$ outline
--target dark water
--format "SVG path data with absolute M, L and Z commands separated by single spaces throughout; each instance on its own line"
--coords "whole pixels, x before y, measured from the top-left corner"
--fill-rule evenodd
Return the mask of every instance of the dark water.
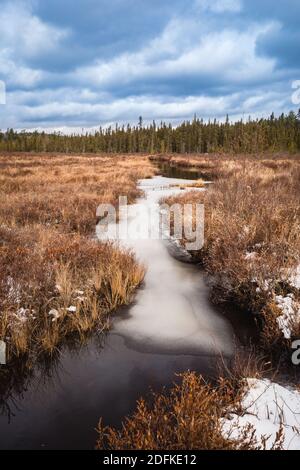
M 245 339 L 248 333 L 247 325 L 241 322 L 229 321 L 209 303 L 209 289 L 205 282 L 204 275 L 197 267 L 182 262 L 172 257 L 163 242 L 155 240 L 135 241 L 130 246 L 148 267 L 144 288 L 139 290 L 133 305 L 126 310 L 122 308 L 114 320 L 112 330 L 101 342 L 95 337 L 89 340 L 86 346 L 76 350 L 65 347 L 55 361 L 49 364 L 47 369 L 36 367 L 26 375 L 16 373 L 8 388 L 0 387 L 2 394 L 0 425 L 0 449 L 92 449 L 96 440 L 95 428 L 101 416 L 105 424 L 119 426 L 123 417 L 134 411 L 137 399 L 148 394 L 150 389 L 159 390 L 163 387 L 169 387 L 175 380 L 175 374 L 189 370 L 193 370 L 208 378 L 214 376 L 221 357 L 228 358 L 232 357 L 236 336 Z M 144 182 L 145 196 L 142 201 L 148 206 L 157 203 L 161 197 L 180 190 L 167 187 L 175 181 L 158 177 Z
M 162 163 L 158 165 L 158 169 L 160 174 L 165 177 L 170 178 L 186 179 L 193 180 L 197 180 L 203 178 L 203 173 L 195 168 L 190 167 L 174 166 L 170 166 L 172 165 Z
M 27 383 L 23 393 L 8 400 L 10 415 L 3 414 L 0 419 L 0 449 L 93 449 L 97 435 L 94 430 L 101 415 L 106 424 L 119 425 L 123 417 L 134 410 L 137 399 L 148 394 L 150 388 L 157 390 L 174 383 L 174 374 L 188 370 L 195 370 L 207 376 L 213 373 L 216 362 L 215 357 L 175 355 L 146 353 L 128 348 L 124 340 L 118 335 L 109 334 L 100 352 L 96 340 L 91 340 L 88 346 L 73 353 L 67 350 L 61 353 L 60 360 L 53 366 L 49 378 L 37 370 L 36 376 Z

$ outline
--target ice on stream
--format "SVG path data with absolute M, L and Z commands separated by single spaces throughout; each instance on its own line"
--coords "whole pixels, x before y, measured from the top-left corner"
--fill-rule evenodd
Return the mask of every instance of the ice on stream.
M 229 355 L 233 352 L 233 329 L 227 320 L 217 313 L 209 301 L 209 290 L 204 281 L 204 276 L 198 268 L 190 264 L 183 263 L 170 256 L 168 249 L 168 242 L 160 239 L 133 239 L 121 240 L 121 245 L 133 250 L 139 261 L 145 265 L 147 270 L 144 285 L 137 293 L 134 305 L 130 307 L 128 315 L 120 315 L 114 323 L 112 333 L 121 335 L 130 347 L 160 353 L 212 355 L 218 354 Z M 189 181 L 162 177 L 155 177 L 148 180 L 141 181 L 140 187 L 146 195 L 136 203 L 143 206 L 145 210 L 135 212 L 135 206 L 130 206 L 128 215 L 135 227 L 143 227 L 150 209 L 160 213 L 159 201 L 163 198 L 184 192 L 172 184 L 193 183 Z M 126 223 L 121 218 L 120 225 Z

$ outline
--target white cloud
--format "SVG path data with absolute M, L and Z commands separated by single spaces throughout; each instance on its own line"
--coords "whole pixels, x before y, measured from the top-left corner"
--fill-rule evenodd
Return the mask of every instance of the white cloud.
M 63 119 L 67 118 L 76 121 L 79 117 L 84 119 L 87 115 L 100 121 L 115 120 L 137 119 L 138 115 L 143 115 L 147 119 L 152 120 L 158 116 L 162 116 L 169 119 L 182 118 L 186 116 L 191 116 L 196 112 L 205 113 L 216 109 L 224 111 L 228 103 L 228 99 L 224 97 L 189 97 L 181 99 L 173 98 L 166 100 L 159 98 L 153 98 L 145 96 L 124 98 L 103 103 L 83 103 L 66 101 L 62 102 L 58 101 L 44 104 L 32 107 L 28 106 L 23 106 L 25 119 L 45 121 L 52 117 L 55 119 L 58 115 Z
M 0 54 L 0 68 L 1 78 L 4 78 L 9 85 L 18 86 L 32 87 L 36 85 L 45 77 L 45 73 L 27 65 L 28 61 L 42 56 L 58 49 L 60 43 L 69 33 L 69 31 L 59 29 L 45 23 L 32 13 L 31 2 L 18 1 L 16 2 L 5 2 L 2 6 L 0 12 L 0 27 L 1 31 Z
M 0 66 L 1 76 L 5 79 L 6 83 L 12 86 L 32 87 L 38 84 L 42 79 L 46 75 L 41 71 L 32 69 L 21 64 L 18 64 L 9 58 L 8 54 L 3 49 L 0 53 Z
M 27 2 L 7 2 L 1 9 L 0 14 L 1 36 L 1 49 L 5 49 L 10 51 L 12 55 L 24 59 L 33 58 L 57 48 L 61 40 L 65 38 L 70 33 L 66 30 L 62 30 L 45 23 L 31 12 L 31 4 Z
M 184 98 L 172 97 L 151 97 L 147 96 L 129 97 L 118 99 L 101 100 L 101 96 L 89 103 L 80 100 L 82 96 L 76 101 L 77 90 L 75 89 L 64 94 L 60 92 L 54 94 L 49 90 L 49 97 L 45 94 L 45 102 L 32 105 L 26 104 L 25 92 L 19 93 L 14 92 L 7 107 L 9 118 L 14 122 L 14 127 L 41 128 L 59 129 L 68 132 L 76 129 L 97 127 L 101 124 L 119 122 L 120 124 L 130 122 L 137 123 L 138 116 L 142 115 L 146 123 L 158 118 L 169 121 L 175 124 L 185 119 L 190 119 L 195 113 L 205 119 L 211 117 L 224 118 L 226 114 L 230 114 L 231 119 L 247 118 L 250 113 L 252 117 L 268 115 L 273 111 L 277 113 L 289 110 L 288 95 L 284 91 L 272 92 L 267 92 L 263 89 L 259 91 L 235 93 L 217 97 L 203 96 L 192 96 Z M 8 122 L 8 126 L 12 125 L 12 122 Z
M 167 78 L 170 82 L 179 77 L 188 77 L 219 79 L 224 82 L 242 83 L 269 77 L 274 71 L 275 63 L 273 59 L 256 56 L 256 43 L 261 34 L 264 34 L 272 28 L 273 24 L 257 26 L 243 32 L 227 30 L 202 34 L 201 25 L 197 20 L 190 20 L 184 21 L 172 20 L 160 37 L 151 42 L 147 47 L 136 53 L 126 53 L 110 61 L 103 62 L 99 61 L 92 65 L 78 69 L 73 76 L 80 83 L 96 86 L 104 90 L 153 79 L 158 81 Z

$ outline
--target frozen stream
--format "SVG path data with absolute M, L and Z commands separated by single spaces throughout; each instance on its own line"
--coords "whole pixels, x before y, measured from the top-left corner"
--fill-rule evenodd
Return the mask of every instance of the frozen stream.
M 134 239 L 131 235 L 131 239 L 120 242 L 125 246 L 132 248 L 138 258 L 147 268 L 144 287 L 138 292 L 135 303 L 126 317 L 121 317 L 115 322 L 113 333 L 120 335 L 125 339 L 129 347 L 150 352 L 192 354 L 211 354 L 220 353 L 227 355 L 232 353 L 233 339 L 231 326 L 226 319 L 218 314 L 208 300 L 209 295 L 208 288 L 204 282 L 203 275 L 196 266 L 179 261 L 170 255 L 167 241 L 159 239 Z M 141 227 L 146 226 L 149 214 L 159 211 L 159 200 L 164 197 L 181 192 L 180 188 L 171 187 L 177 183 L 186 183 L 187 181 L 157 176 L 151 179 L 141 181 L 140 186 L 145 196 L 137 202 L 138 206 L 131 206 L 129 212 L 129 222 L 133 219 L 134 225 L 132 232 Z M 125 224 L 122 218 L 120 224 Z
M 208 299 L 209 293 L 204 281 L 204 274 L 195 266 L 178 260 L 170 254 L 170 244 L 161 240 L 127 240 L 122 243 L 133 249 L 137 257 L 146 265 L 147 273 L 143 287 L 139 290 L 132 306 L 116 314 L 111 332 L 101 340 L 93 336 L 85 346 L 76 350 L 65 347 L 47 369 L 38 366 L 25 378 L 16 374 L 11 392 L 3 398 L 0 419 L 0 449 L 84 449 L 93 448 L 96 437 L 95 428 L 101 415 L 106 424 L 119 425 L 123 416 L 134 411 L 136 400 L 142 396 L 146 396 L 150 388 L 156 390 L 173 383 L 175 374 L 188 370 L 194 370 L 206 376 L 215 375 L 218 357 L 231 355 L 234 347 L 234 331 L 231 323 L 210 304 Z M 169 187 L 174 183 L 181 183 L 178 179 L 156 177 L 140 183 L 145 195 L 139 202 L 158 209 L 159 199 L 181 189 Z M 129 217 L 134 217 L 134 206 L 130 211 Z M 137 215 L 142 223 L 145 213 Z

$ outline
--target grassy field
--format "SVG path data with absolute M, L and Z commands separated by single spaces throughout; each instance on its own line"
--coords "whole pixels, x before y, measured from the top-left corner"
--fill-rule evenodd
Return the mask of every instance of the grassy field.
M 255 315 L 261 330 L 262 346 L 269 352 L 281 355 L 285 350 L 290 352 L 292 337 L 299 337 L 300 331 L 299 302 L 299 287 L 294 280 L 300 263 L 300 158 L 272 158 L 264 157 L 260 159 L 243 156 L 236 158 L 222 157 L 180 157 L 164 157 L 172 165 L 194 168 L 201 173 L 203 179 L 213 181 L 206 192 L 191 191 L 164 201 L 171 205 L 177 203 L 203 203 L 205 207 L 205 244 L 202 250 L 193 254 L 196 261 L 202 264 L 211 277 L 213 289 L 212 298 L 216 303 L 233 302 L 245 311 Z M 160 162 L 162 157 L 157 157 L 153 159 Z
M 0 338 L 6 341 L 9 359 L 21 356 L 35 357 L 44 352 L 53 353 L 56 347 L 66 338 L 83 336 L 93 328 L 107 329 L 109 314 L 119 306 L 130 302 L 134 290 L 143 280 L 144 268 L 138 265 L 131 253 L 121 251 L 110 245 L 96 242 L 92 240 L 96 225 L 96 208 L 102 202 L 117 204 L 119 195 L 126 194 L 131 204 L 139 194 L 136 185 L 138 179 L 153 175 L 153 168 L 147 159 L 142 157 L 102 156 L 77 156 L 17 154 L 0 156 Z

